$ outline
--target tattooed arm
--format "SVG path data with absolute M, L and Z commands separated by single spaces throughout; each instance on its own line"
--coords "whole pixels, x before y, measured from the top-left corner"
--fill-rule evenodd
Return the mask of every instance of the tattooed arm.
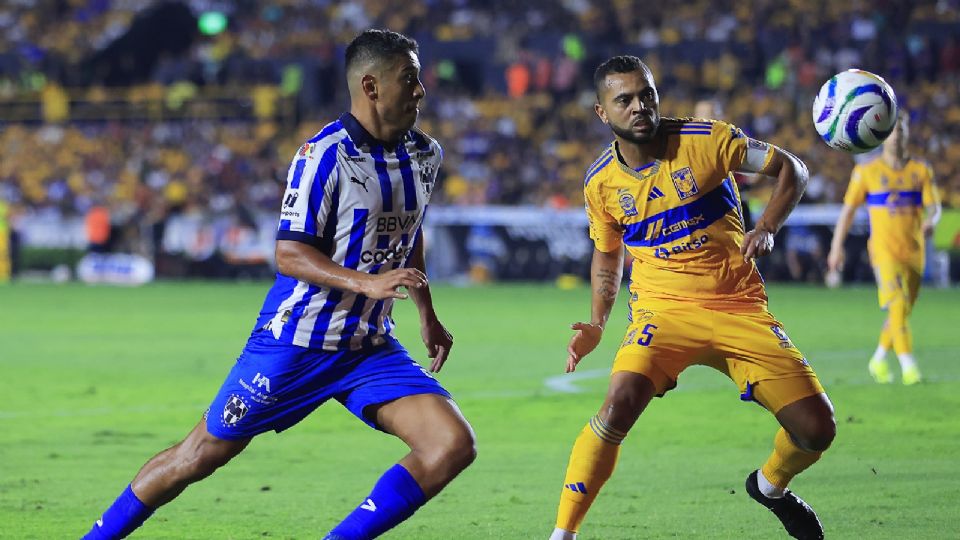
M 576 332 L 569 342 L 567 365 L 566 369 L 568 373 L 574 371 L 577 364 L 599 344 L 603 329 L 607 321 L 618 294 L 622 277 L 624 256 L 622 245 L 615 250 L 608 252 L 599 251 L 595 249 L 591 265 L 591 286 L 592 290 L 591 313 L 590 323 L 579 322 L 575 323 L 570 327 Z

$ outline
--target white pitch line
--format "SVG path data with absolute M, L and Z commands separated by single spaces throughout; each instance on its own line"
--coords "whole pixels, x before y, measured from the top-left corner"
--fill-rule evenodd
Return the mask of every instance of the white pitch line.
M 576 372 L 569 374 L 563 374 L 549 377 L 544 380 L 544 385 L 548 388 L 555 391 L 563 393 L 581 393 L 585 391 L 578 387 L 575 383 L 585 380 L 608 377 L 610 374 L 610 368 L 595 369 Z

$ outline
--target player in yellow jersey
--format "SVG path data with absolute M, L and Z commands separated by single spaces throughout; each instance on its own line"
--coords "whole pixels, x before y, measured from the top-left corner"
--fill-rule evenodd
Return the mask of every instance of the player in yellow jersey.
M 870 222 L 869 253 L 878 286 L 879 304 L 889 313 L 881 331 L 878 347 L 868 364 L 869 373 L 878 383 L 890 383 L 894 379 L 886 360 L 887 351 L 893 347 L 900 363 L 902 382 L 908 385 L 920 382 L 922 377 L 913 355 L 912 336 L 907 320 L 917 297 L 924 266 L 924 240 L 933 230 L 942 212 L 930 166 L 908 156 L 909 119 L 905 112 L 901 112 L 894 130 L 884 142 L 881 156 L 869 162 L 854 167 L 835 230 L 828 261 L 829 270 L 839 273 L 845 258 L 844 243 L 857 207 L 866 203 Z
M 734 380 L 743 401 L 756 401 L 772 413 L 781 425 L 774 439 L 774 450 L 765 464 L 747 476 L 747 494 L 775 513 L 791 536 L 807 539 L 823 538 L 823 529 L 814 511 L 787 488 L 788 481 L 817 461 L 836 436 L 833 408 L 810 365 L 788 337 L 780 323 L 767 311 L 767 296 L 753 259 L 772 251 L 774 236 L 802 195 L 808 175 L 805 165 L 790 153 L 748 137 L 732 125 L 713 120 L 661 118 L 653 73 L 634 56 L 617 56 L 598 66 L 594 78 L 597 94 L 596 114 L 611 128 L 616 138 L 586 173 L 584 186 L 590 234 L 595 246 L 591 267 L 592 300 L 590 321 L 573 324 L 566 369 L 570 373 L 600 342 L 621 283 L 624 248 L 634 257 L 630 282 L 630 323 L 615 358 L 606 400 L 575 441 L 564 481 L 553 540 L 574 540 L 588 509 L 615 467 L 621 442 L 653 397 L 676 387 L 679 374 L 691 364 L 709 365 Z M 737 187 L 731 177 L 734 170 L 760 173 L 778 179 L 769 203 L 754 229 L 744 233 Z

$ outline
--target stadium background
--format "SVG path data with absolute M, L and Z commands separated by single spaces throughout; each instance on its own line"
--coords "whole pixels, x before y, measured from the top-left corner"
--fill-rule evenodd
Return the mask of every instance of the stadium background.
M 591 70 L 609 54 L 638 53 L 658 76 L 664 114 L 689 115 L 702 100 L 712 100 L 718 116 L 801 155 L 813 174 L 807 194 L 764 265 L 773 310 L 819 372 L 838 409 L 839 438 L 821 464 L 797 480 L 797 491 L 817 506 L 832 538 L 952 538 L 958 521 L 960 365 L 956 336 L 960 186 L 960 2 L 699 1 L 666 3 L 609 1 L 290 1 L 8 0 L 0 3 L 0 249 L 0 280 L 15 272 L 10 285 L 0 287 L 0 539 L 76 538 L 151 454 L 175 442 L 195 422 L 238 352 L 268 286 L 272 242 L 286 168 L 298 145 L 346 107 L 342 47 L 362 28 L 382 25 L 419 39 L 428 93 L 420 124 L 446 147 L 443 176 L 428 217 L 429 263 L 438 311 L 458 339 L 442 377 L 479 433 L 481 458 L 439 497 L 387 537 L 418 540 L 543 538 L 549 530 L 571 442 L 600 400 L 618 336 L 608 337 L 575 377 L 561 376 L 568 324 L 587 312 L 589 290 L 581 283 L 589 250 L 581 201 L 582 172 L 610 136 L 592 113 Z M 851 238 L 845 288 L 827 291 L 820 286 L 829 236 L 854 160 L 818 142 L 809 117 L 812 95 L 829 75 L 853 65 L 884 75 L 912 113 L 912 148 L 934 166 L 946 209 L 922 295 L 911 321 L 926 384 L 876 386 L 864 369 L 882 320 L 863 250 L 867 230 L 862 215 Z M 668 400 L 657 400 L 624 447 L 624 459 L 585 526 L 592 538 L 772 538 L 781 531 L 773 517 L 757 511 L 743 495 L 741 478 L 767 455 L 773 421 L 757 407 L 739 404 L 735 387 L 706 369 L 692 368 Z M 333 405 L 322 408 L 281 440 L 266 435 L 237 460 L 163 509 L 138 534 L 140 538 L 307 538 L 331 527 L 402 450 L 402 445 L 362 427 Z M 397 304 L 398 336 L 419 354 L 412 305 Z M 141 287 L 90 287 L 74 282 L 79 278 L 133 283 L 154 276 L 157 282 Z M 763 208 L 764 188 L 747 192 L 753 211 Z M 90 250 L 110 264 L 79 264 Z M 623 294 L 614 316 L 625 313 Z
M 296 148 L 348 105 L 341 64 L 345 43 L 362 28 L 384 25 L 419 39 L 428 99 L 419 124 L 444 144 L 446 159 L 428 223 L 433 277 L 463 282 L 514 279 L 551 279 L 563 274 L 584 274 L 591 246 L 582 233 L 582 173 L 611 136 L 593 113 L 592 69 L 612 54 L 631 53 L 644 57 L 658 77 L 664 115 L 694 115 L 700 100 L 714 103 L 706 111 L 796 153 L 810 165 L 812 177 L 801 207 L 778 240 L 782 248 L 760 267 L 767 280 L 820 281 L 832 226 L 854 159 L 831 150 L 817 139 L 810 120 L 811 97 L 831 74 L 853 66 L 871 70 L 887 78 L 912 116 L 912 150 L 932 164 L 948 211 L 933 243 L 941 254 L 929 256 L 928 279 L 944 285 L 959 275 L 960 216 L 950 209 L 960 206 L 960 10 L 956 1 L 920 2 L 687 2 L 638 6 L 626 1 L 499 2 L 478 1 L 344 2 L 156 2 L 148 0 L 17 0 L 0 7 L 0 186 L 7 229 L 12 232 L 12 269 L 28 276 L 68 278 L 91 243 L 99 250 L 142 255 L 160 277 L 269 276 L 276 214 L 287 165 Z M 855 253 L 846 269 L 846 280 L 871 280 L 863 247 L 866 228 L 862 213 L 849 245 Z M 764 182 L 746 192 L 754 213 L 760 211 L 769 187 Z

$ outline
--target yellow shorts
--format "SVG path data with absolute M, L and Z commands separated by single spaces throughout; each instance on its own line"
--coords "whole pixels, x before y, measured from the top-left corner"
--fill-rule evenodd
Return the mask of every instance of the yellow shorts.
M 883 262 L 873 265 L 874 272 L 878 287 L 878 299 L 881 309 L 887 309 L 894 301 L 904 301 L 909 314 L 917 298 L 922 278 L 922 271 L 913 265 L 900 262 Z
M 626 371 L 643 374 L 652 380 L 659 396 L 675 387 L 680 373 L 690 365 L 698 364 L 712 367 L 725 374 L 738 385 L 743 401 L 756 401 L 774 413 L 797 400 L 825 392 L 813 370 L 785 333 L 781 324 L 766 310 L 743 313 L 727 313 L 680 302 L 656 302 L 640 307 L 635 304 L 632 313 L 633 318 L 614 361 L 613 372 Z

